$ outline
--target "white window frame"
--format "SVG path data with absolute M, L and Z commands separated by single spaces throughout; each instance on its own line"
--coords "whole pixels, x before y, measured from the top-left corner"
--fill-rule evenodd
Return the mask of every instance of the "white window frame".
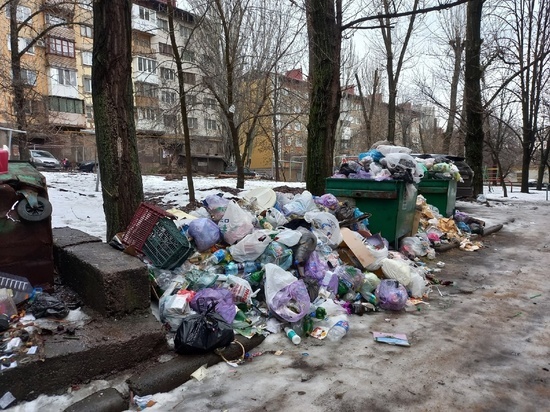
M 93 53 L 89 51 L 82 51 L 81 54 L 82 60 L 82 64 L 86 66 L 92 66 Z
M 157 61 L 153 59 L 149 59 L 144 57 L 138 56 L 138 71 L 142 72 L 155 73 L 156 73 L 156 71 Z
M 17 6 L 16 19 L 18 23 L 19 23 L 23 22 L 31 16 L 31 8 L 25 6 L 19 5 Z M 6 4 L 6 15 L 9 19 L 11 10 L 10 4 Z M 30 23 L 31 21 L 27 22 Z
M 206 130 L 217 130 L 217 121 L 213 119 L 204 118 L 204 125 Z
M 33 70 L 27 69 L 21 69 L 21 79 L 24 84 L 28 85 L 33 86 L 36 84 L 37 76 L 37 72 Z
M 160 70 L 160 76 L 162 79 L 169 80 L 174 80 L 176 76 L 175 72 L 173 69 L 164 67 L 161 67 Z
M 91 77 L 89 77 L 85 76 L 84 78 L 83 76 L 83 89 L 85 93 L 92 93 L 92 81 Z
M 93 38 L 93 28 L 89 26 L 85 25 L 80 25 L 80 32 L 82 37 L 89 38 Z
M 198 127 L 198 118 L 192 117 L 188 117 L 188 128 L 191 129 L 197 129 Z
M 64 68 L 56 68 L 57 73 L 56 74 L 55 78 L 56 82 L 60 85 L 69 86 L 76 86 L 77 84 L 77 76 L 76 78 L 77 73 L 76 71 Z
M 46 22 L 47 26 L 58 25 L 65 24 L 67 23 L 67 19 L 54 15 L 48 13 L 47 15 L 46 13 Z
M 19 52 L 25 48 L 32 40 L 27 38 L 19 37 L 18 40 L 18 50 Z M 35 54 L 34 45 L 28 49 L 26 53 L 27 54 L 31 54 L 31 55 Z M 11 50 L 11 37 L 8 33 L 7 45 L 10 52 Z
M 140 6 L 139 7 L 139 17 L 141 20 L 150 21 L 152 12 L 150 9 Z
M 172 91 L 166 90 L 162 90 L 161 93 L 161 101 L 165 103 L 171 104 L 175 104 L 176 102 L 176 93 Z
M 168 20 L 162 18 L 158 18 L 157 20 L 157 24 L 158 28 L 164 31 L 169 31 L 169 25 Z

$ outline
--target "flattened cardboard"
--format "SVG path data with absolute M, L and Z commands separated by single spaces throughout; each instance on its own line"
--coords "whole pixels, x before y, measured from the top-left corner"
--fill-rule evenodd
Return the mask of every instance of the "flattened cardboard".
M 353 255 L 359 263 L 363 270 L 368 266 L 375 262 L 376 259 L 371 253 L 367 246 L 362 243 L 349 228 L 341 228 L 341 234 L 343 238 L 343 243 L 349 248 Z

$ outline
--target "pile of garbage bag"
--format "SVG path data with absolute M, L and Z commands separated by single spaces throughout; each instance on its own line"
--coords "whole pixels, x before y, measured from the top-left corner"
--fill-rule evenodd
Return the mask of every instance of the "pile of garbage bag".
M 431 157 L 427 158 L 411 155 L 411 149 L 401 146 L 380 144 L 373 146 L 370 150 L 360 153 L 357 157 L 357 161 L 353 160 L 343 159 L 337 171 L 333 174 L 332 178 L 368 179 L 377 181 L 390 180 L 402 180 L 409 183 L 419 183 L 422 178 L 427 177 L 435 179 L 453 179 L 461 182 L 462 178 L 458 168 L 451 160 L 444 156 Z
M 331 194 L 314 196 L 306 190 L 296 196 L 263 188 L 243 193 L 239 199 L 227 199 L 222 194 L 205 197 L 202 207 L 187 214 L 175 213 L 181 217 L 174 222 L 194 248 L 194 252 L 179 266 L 170 270 L 156 267 L 149 261 L 150 276 L 159 305 L 160 320 L 174 337 L 174 348 L 178 353 L 188 354 L 204 352 L 227 345 L 234 333 L 249 337 L 254 335 L 285 332 L 294 343 L 306 337 L 337 340 L 343 337 L 349 329 L 348 317 L 381 310 L 401 311 L 414 300 L 426 299 L 430 292 L 430 270 L 421 258 L 435 259 L 434 247 L 446 237 L 433 229 L 439 227 L 435 220 L 442 220 L 434 210 L 426 225 L 422 224 L 418 235 L 404 238 L 400 250 L 390 250 L 388 242 L 380 234 L 372 235 L 368 229 L 368 214 L 341 201 Z

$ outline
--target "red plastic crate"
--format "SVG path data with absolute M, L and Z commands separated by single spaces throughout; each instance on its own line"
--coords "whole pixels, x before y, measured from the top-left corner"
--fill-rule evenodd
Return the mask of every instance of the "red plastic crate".
M 173 218 L 173 215 L 155 205 L 142 202 L 135 213 L 122 238 L 123 243 L 128 246 L 133 246 L 137 251 L 141 252 L 146 241 L 159 219 L 163 217 Z

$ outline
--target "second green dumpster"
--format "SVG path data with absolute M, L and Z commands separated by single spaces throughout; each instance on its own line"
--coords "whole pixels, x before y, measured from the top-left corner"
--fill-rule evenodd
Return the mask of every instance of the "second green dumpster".
M 439 179 L 427 178 L 421 180 L 418 186 L 418 193 L 426 198 L 427 203 L 436 207 L 443 216 L 448 217 L 453 216 L 456 202 L 457 188 L 457 182 L 453 179 Z

